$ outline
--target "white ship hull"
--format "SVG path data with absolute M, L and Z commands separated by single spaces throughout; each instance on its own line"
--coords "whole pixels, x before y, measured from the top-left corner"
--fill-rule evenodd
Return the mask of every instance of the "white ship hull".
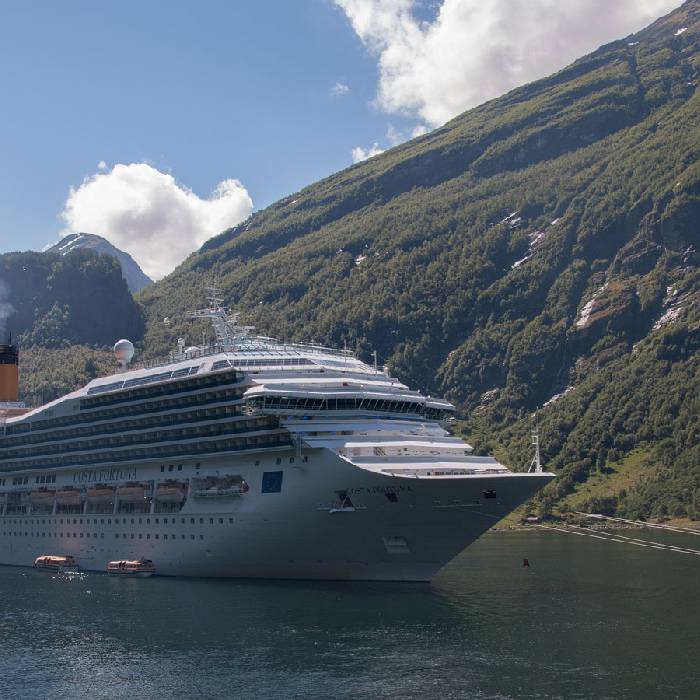
M 539 474 L 513 474 L 435 478 L 410 478 L 370 472 L 326 449 L 306 451 L 307 463 L 293 452 L 281 452 L 259 459 L 261 465 L 255 467 L 253 456 L 238 456 L 219 462 L 203 463 L 197 474 L 241 474 L 251 486 L 249 492 L 240 496 L 217 499 L 189 499 L 178 513 L 50 514 L 5 515 L 0 518 L 0 564 L 31 566 L 38 555 L 51 554 L 75 556 L 82 570 L 105 571 L 107 561 L 118 559 L 152 559 L 159 575 L 247 578 L 427 581 L 474 540 L 544 485 L 552 477 Z M 262 493 L 263 472 L 282 472 L 281 490 L 277 493 Z M 136 466 L 136 479 L 145 480 L 162 478 L 158 464 Z M 192 465 L 176 476 L 185 480 L 196 475 Z M 85 470 L 65 474 L 66 482 L 80 479 Z M 346 492 L 349 499 L 345 504 L 338 501 L 337 492 Z M 484 498 L 484 493 L 493 491 L 497 497 Z

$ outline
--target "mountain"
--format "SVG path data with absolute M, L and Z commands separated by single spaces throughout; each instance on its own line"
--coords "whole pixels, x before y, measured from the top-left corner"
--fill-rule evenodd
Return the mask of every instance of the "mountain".
M 163 356 L 183 334 L 198 342 L 203 327 L 183 321 L 191 307 L 201 305 L 207 284 L 219 283 L 226 298 L 265 334 L 296 340 L 317 340 L 351 347 L 367 359 L 373 348 L 400 378 L 427 391 L 446 395 L 458 405 L 461 430 L 480 451 L 491 450 L 512 467 L 525 469 L 530 459 L 530 431 L 536 411 L 546 466 L 559 474 L 536 504 L 543 513 L 585 509 L 632 516 L 700 518 L 700 281 L 698 252 L 700 228 L 700 0 L 692 0 L 641 32 L 604 46 L 557 73 L 462 114 L 439 129 L 329 177 L 258 212 L 245 223 L 214 238 L 169 276 L 136 295 L 146 317 L 145 353 Z
M 529 432 L 537 410 L 547 466 L 560 475 L 538 504 L 542 511 L 586 508 L 631 515 L 700 517 L 700 457 L 696 418 L 700 415 L 700 279 L 698 272 L 700 201 L 700 2 L 693 0 L 640 32 L 605 46 L 555 74 L 467 112 L 437 130 L 334 175 L 255 213 L 247 222 L 214 238 L 167 278 L 138 295 L 147 316 L 146 349 L 161 355 L 180 333 L 200 334 L 200 329 L 162 321 L 182 317 L 212 280 L 221 285 L 227 300 L 267 334 L 290 339 L 320 340 L 353 347 L 366 357 L 374 348 L 400 378 L 456 401 L 463 419 L 460 425 L 479 450 L 491 449 L 515 468 L 525 468 L 530 459 Z
M 153 282 L 141 269 L 134 259 L 128 254 L 118 249 L 105 239 L 98 235 L 86 233 L 74 233 L 67 236 L 46 251 L 64 255 L 80 249 L 87 249 L 110 256 L 117 260 L 121 267 L 122 274 L 131 292 L 136 293 Z
M 128 289 L 118 262 L 110 256 L 97 254 L 94 250 L 77 250 L 66 256 L 53 253 L 26 252 L 0 254 L 0 287 L 2 291 L 3 325 L 17 337 L 22 347 L 37 346 L 60 348 L 75 344 L 110 345 L 119 337 L 128 337 L 138 340 L 143 336 L 144 324 L 141 311 Z

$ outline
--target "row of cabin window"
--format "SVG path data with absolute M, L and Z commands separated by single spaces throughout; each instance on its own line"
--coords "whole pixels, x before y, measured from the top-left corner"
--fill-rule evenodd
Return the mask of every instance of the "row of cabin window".
M 124 416 L 128 417 L 167 410 L 185 408 L 189 406 L 204 405 L 211 403 L 240 399 L 243 394 L 243 389 L 239 388 L 205 392 L 169 399 L 146 402 L 136 406 L 125 406 L 87 412 L 75 415 L 17 423 L 6 427 L 5 434 L 12 435 L 50 429 L 72 424 L 81 423 Z
M 57 532 L 39 533 L 28 532 L 24 531 L 24 537 L 31 537 L 83 538 L 90 539 L 91 533 L 76 532 L 70 533 Z M 150 540 L 152 535 L 148 533 L 144 535 L 140 532 L 136 537 L 134 533 L 129 535 L 122 533 L 121 539 L 143 539 Z M 2 535 L 6 537 L 9 536 L 22 536 L 22 532 L 10 531 L 3 531 Z M 105 539 L 105 533 L 92 533 L 92 539 Z M 177 535 L 171 534 L 169 539 L 173 540 L 178 539 Z M 188 537 L 185 534 L 181 534 L 180 539 L 185 541 Z M 152 536 L 156 540 L 160 539 L 159 534 L 157 533 Z M 161 538 L 165 540 L 169 540 L 167 532 Z M 195 540 L 197 536 L 190 534 L 190 539 Z M 115 533 L 114 538 L 120 539 L 120 534 Z M 200 534 L 198 539 L 204 540 L 205 536 Z
M 152 447 L 141 449 L 123 450 L 99 455 L 103 460 L 96 460 L 96 454 L 76 455 L 60 458 L 35 459 L 30 462 L 10 462 L 2 465 L 7 470 L 16 469 L 55 468 L 65 466 L 78 466 L 83 465 L 98 466 L 103 463 L 116 463 L 156 457 L 175 457 L 183 453 L 182 445 L 170 445 L 159 447 Z M 289 438 L 280 433 L 252 437 L 228 440 L 217 440 L 204 443 L 188 444 L 186 453 L 207 454 L 258 448 L 288 447 L 292 445 Z
M 31 433 L 14 437 L 0 438 L 0 448 L 63 441 L 75 437 L 108 435 L 115 433 L 123 433 L 130 430 L 142 430 L 146 428 L 166 427 L 175 424 L 208 421 L 242 415 L 242 405 L 228 405 L 205 409 L 201 408 L 191 411 L 174 413 L 133 420 L 93 424 L 72 429 L 40 433 Z
M 131 518 L 72 518 L 59 518 L 49 519 L 43 518 L 23 519 L 11 518 L 3 521 L 7 524 L 32 525 L 63 525 L 65 520 L 65 525 L 83 525 L 84 523 L 88 525 L 112 525 L 113 521 L 115 525 L 143 524 L 144 519 L 146 525 L 150 525 L 152 519 L 156 525 L 161 524 L 166 524 L 176 525 L 179 518 L 180 524 L 187 524 L 194 525 L 198 522 L 201 526 L 206 524 L 213 525 L 218 521 L 218 524 L 225 524 L 225 518 L 221 517 L 206 517 L 156 518 Z M 234 518 L 228 517 L 228 524 L 234 524 Z
M 204 377 L 197 377 L 186 380 L 135 389 L 121 391 L 117 393 L 97 396 L 80 399 L 81 410 L 139 400 L 145 400 L 162 396 L 188 392 L 234 383 L 240 383 L 240 376 L 236 371 L 211 374 Z
M 309 459 L 307 455 L 306 455 L 301 458 L 302 462 L 306 463 L 310 460 Z M 276 458 L 275 463 L 277 465 L 281 465 L 283 460 L 281 459 L 283 458 Z M 295 463 L 295 457 L 290 457 L 289 459 L 289 463 L 291 464 Z M 259 465 L 259 461 L 256 461 L 256 466 Z
M 42 435 L 32 436 L 28 439 L 22 438 L 12 438 L 13 444 L 17 449 L 11 450 L 0 438 L 0 459 L 4 458 L 15 457 L 23 453 L 32 454 L 45 454 L 69 448 L 73 445 L 93 446 L 99 438 L 100 443 L 113 444 L 113 438 L 107 438 L 103 436 L 116 434 L 125 435 L 126 428 L 119 429 L 112 430 L 95 430 L 88 432 L 77 430 L 57 434 L 57 440 L 50 441 L 50 435 Z M 131 429 L 142 429 L 146 427 L 164 427 L 168 425 L 207 421 L 212 423 L 204 428 L 195 428 L 187 427 L 155 433 L 159 435 L 181 434 L 188 435 L 207 432 L 212 427 L 223 425 L 232 426 L 242 426 L 234 432 L 251 432 L 255 430 L 262 430 L 276 426 L 273 418 L 259 418 L 241 417 L 240 411 L 222 411 L 219 421 L 234 416 L 239 416 L 233 420 L 225 423 L 212 421 L 217 421 L 217 415 L 204 416 L 190 420 L 182 420 L 180 413 L 171 416 L 169 421 L 153 426 L 135 424 Z M 66 440 L 84 435 L 90 435 L 96 434 L 98 439 L 88 440 L 66 444 Z M 129 443 L 139 438 L 147 438 L 154 433 L 126 433 Z M 39 443 L 41 447 L 30 447 L 31 443 Z
M 145 433 L 124 434 L 120 432 L 120 437 L 108 438 L 102 437 L 98 439 L 67 443 L 61 442 L 34 448 L 30 447 L 0 450 L 0 459 L 19 458 L 27 458 L 67 452 L 83 451 L 108 447 L 122 447 L 135 444 L 166 442 L 196 438 L 202 438 L 251 432 L 256 429 L 264 429 L 256 419 L 256 425 L 250 425 L 251 421 L 212 423 L 200 428 L 182 428 Z M 274 426 L 274 421 L 266 420 L 268 426 Z

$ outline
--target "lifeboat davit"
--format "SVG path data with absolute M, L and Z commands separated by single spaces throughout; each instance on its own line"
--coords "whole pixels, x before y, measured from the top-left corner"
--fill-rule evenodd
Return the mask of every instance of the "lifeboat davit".
M 77 569 L 78 567 L 77 561 L 71 556 L 42 555 L 36 558 L 34 562 L 34 567 L 38 569 L 57 571 L 64 571 L 68 569 Z
M 152 576 L 155 572 L 155 566 L 151 560 L 145 559 L 143 560 L 116 560 L 108 562 L 107 567 L 107 574 L 145 578 Z

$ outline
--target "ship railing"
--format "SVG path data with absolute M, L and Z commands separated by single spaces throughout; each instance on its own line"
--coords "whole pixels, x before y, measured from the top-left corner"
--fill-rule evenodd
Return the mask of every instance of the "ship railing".
M 252 352 L 273 354 L 295 352 L 301 354 L 324 355 L 349 359 L 355 359 L 355 354 L 350 350 L 324 347 L 320 345 L 300 343 L 281 343 L 271 338 L 260 336 L 242 338 L 234 345 L 215 344 L 199 348 L 182 355 L 173 354 L 166 359 L 162 358 L 141 361 L 131 365 L 131 369 L 152 369 L 178 363 L 212 356 L 224 353 L 247 353 Z

